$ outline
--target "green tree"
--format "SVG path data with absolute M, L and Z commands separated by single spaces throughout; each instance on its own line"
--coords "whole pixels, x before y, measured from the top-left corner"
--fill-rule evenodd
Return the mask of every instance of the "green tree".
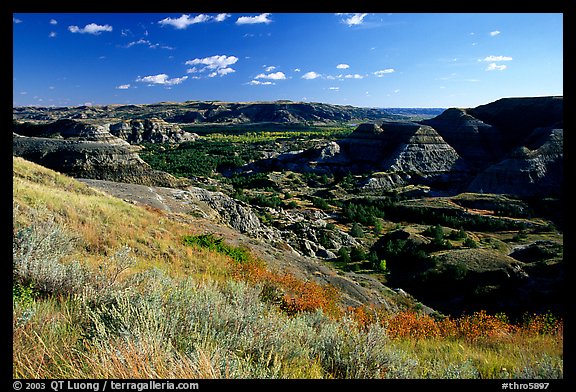
M 383 226 L 380 220 L 376 220 L 374 224 L 373 230 L 373 234 L 376 235 L 382 234 L 381 233 L 383 229 Z
M 366 260 L 367 256 L 365 250 L 360 247 L 353 247 L 350 252 L 350 257 L 353 262 Z
M 356 238 L 360 238 L 364 236 L 364 232 L 360 225 L 359 224 L 355 222 L 355 224 L 354 222 L 350 231 L 350 235 Z
M 342 262 L 347 264 L 351 262 L 350 251 L 349 249 L 345 247 L 341 247 L 338 251 L 338 260 Z
M 471 248 L 478 248 L 478 244 L 474 240 L 470 238 L 466 238 L 463 243 L 463 246 Z

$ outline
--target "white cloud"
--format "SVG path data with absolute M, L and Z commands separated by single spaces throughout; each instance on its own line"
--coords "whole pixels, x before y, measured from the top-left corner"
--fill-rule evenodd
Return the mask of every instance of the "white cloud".
M 163 26 L 168 25 L 172 26 L 177 29 L 185 29 L 189 26 L 193 24 L 201 23 L 209 21 L 213 17 L 204 14 L 200 14 L 196 16 L 191 18 L 190 15 L 184 14 L 178 18 L 165 18 L 157 22 Z
M 138 82 L 143 82 L 153 84 L 166 85 L 168 86 L 180 84 L 188 78 L 188 76 L 184 76 L 180 78 L 175 78 L 169 79 L 167 74 L 159 74 L 153 75 L 143 77 L 139 77 L 135 80 Z
M 335 67 L 338 69 L 348 69 L 350 66 L 347 64 L 339 64 Z
M 491 37 L 492 36 L 495 36 L 500 34 L 500 31 L 496 31 L 498 30 L 494 31 L 493 31 L 489 33 Z
M 491 63 L 487 66 L 486 71 L 492 71 L 496 70 L 501 71 L 506 69 L 508 67 L 505 65 L 499 65 L 495 63 Z
M 343 19 L 342 18 L 342 22 L 349 26 L 359 25 L 363 23 L 363 19 L 369 14 L 365 13 L 355 13 L 349 14 L 351 13 L 343 14 L 339 14 L 341 13 L 335 15 L 347 15 L 347 17 Z
M 343 76 L 346 79 L 363 79 L 364 76 L 363 76 L 359 74 L 347 74 Z
M 513 58 L 508 56 L 495 56 L 491 55 L 484 58 L 482 61 L 490 62 L 501 61 L 509 61 L 513 60 Z
M 120 85 L 115 88 L 117 89 L 128 89 L 130 88 L 130 84 L 122 84 L 124 85 Z
M 235 72 L 236 71 L 232 68 L 227 67 L 225 68 L 220 68 L 215 71 L 210 73 L 208 76 L 209 77 L 222 76 Z
M 142 39 L 137 40 L 139 41 L 135 41 L 129 42 L 126 46 L 126 48 L 129 48 L 136 45 L 145 45 L 151 48 L 156 48 L 160 45 L 158 44 L 154 44 L 148 40 Z
M 50 38 L 53 38 L 57 36 L 57 33 L 55 32 L 50 32 L 49 35 Z
M 257 80 L 253 80 L 248 83 L 248 84 L 253 85 L 274 85 L 275 83 L 268 81 L 262 82 Z
M 274 70 L 275 69 L 277 68 L 274 66 L 269 66 L 265 68 L 266 73 L 267 72 L 270 72 Z
M 238 60 L 238 58 L 234 56 L 218 55 L 208 57 L 192 59 L 185 62 L 186 65 L 204 65 L 208 69 L 214 69 L 225 68 L 230 65 L 235 64 Z
M 78 26 L 72 25 L 68 27 L 68 30 L 73 33 L 79 33 L 83 34 L 85 33 L 89 34 L 98 35 L 102 32 L 110 32 L 113 30 L 112 26 L 108 25 L 100 25 L 93 23 L 89 23 L 91 24 L 87 24 L 84 28 L 79 28 Z
M 54 19 L 52 19 L 48 22 L 52 25 L 56 25 L 58 22 Z
M 338 91 L 339 89 L 339 87 L 329 87 L 329 90 L 333 90 Z
M 228 66 L 237 63 L 238 58 L 234 56 L 218 55 L 202 58 L 198 58 L 186 61 L 184 64 L 194 66 L 186 71 L 188 73 L 199 73 L 207 71 L 213 71 L 208 74 L 208 77 L 223 76 L 234 72 L 236 71 Z M 202 67 L 196 67 L 197 65 Z
M 303 79 L 312 80 L 310 79 L 315 79 L 321 76 L 321 75 L 313 71 L 312 71 L 305 73 L 302 77 Z
M 297 68 L 296 68 L 292 71 L 297 72 L 301 72 L 301 69 Z
M 280 80 L 285 80 L 286 78 L 285 74 L 282 72 L 275 72 L 277 73 L 261 74 L 258 75 L 254 78 L 257 79 L 261 79 Z
M 18 24 L 18 23 L 22 23 L 22 20 L 17 18 L 13 17 L 13 23 Z
M 240 17 L 237 19 L 236 24 L 240 25 L 247 24 L 256 24 L 263 23 L 267 24 L 272 22 L 273 21 L 267 17 L 271 14 L 269 13 L 263 13 L 259 15 L 251 17 L 245 16 Z
M 396 71 L 392 68 L 387 68 L 389 69 L 385 69 L 374 72 L 373 74 L 378 77 L 382 77 L 387 74 L 393 73 Z
M 225 13 L 221 13 L 214 17 L 214 20 L 217 22 L 221 22 L 225 20 L 226 19 L 232 15 Z

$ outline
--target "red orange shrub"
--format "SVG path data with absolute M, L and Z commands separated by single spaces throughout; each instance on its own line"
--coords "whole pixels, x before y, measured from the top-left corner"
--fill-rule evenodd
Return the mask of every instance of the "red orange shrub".
M 277 288 L 281 293 L 279 300 L 281 309 L 287 313 L 292 315 L 304 311 L 313 311 L 317 309 L 321 309 L 327 314 L 336 317 L 341 316 L 341 311 L 338 304 L 339 296 L 338 292 L 332 285 L 322 285 L 310 280 L 306 281 L 299 279 L 293 275 L 288 273 L 278 273 L 270 271 L 266 268 L 265 264 L 254 260 L 246 263 L 238 263 L 234 265 L 232 274 L 234 278 L 255 284 L 260 283 Z
M 563 334 L 563 321 L 549 314 L 543 315 L 533 315 L 526 317 L 522 323 L 516 324 L 511 323 L 505 315 L 501 313 L 491 315 L 483 310 L 472 314 L 455 317 L 434 318 L 425 314 L 420 314 L 414 311 L 403 311 L 392 313 L 374 306 L 361 306 L 359 307 L 348 307 L 346 314 L 354 320 L 359 328 L 365 329 L 370 323 L 379 322 L 385 326 L 389 337 L 394 339 L 401 338 L 419 339 L 432 338 L 449 338 L 462 339 L 472 342 L 483 340 L 505 339 L 514 334 L 535 335 L 540 334 Z

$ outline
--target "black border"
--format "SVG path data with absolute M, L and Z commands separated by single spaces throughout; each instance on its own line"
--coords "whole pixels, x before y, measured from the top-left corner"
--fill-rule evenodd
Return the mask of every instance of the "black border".
M 576 86 L 572 81 L 571 71 L 576 70 L 575 62 L 567 51 L 573 51 L 576 46 L 576 24 L 575 13 L 576 0 L 481 0 L 477 2 L 463 1 L 446 1 L 396 0 L 329 2 L 307 3 L 288 1 L 175 0 L 126 2 L 102 0 L 98 1 L 66 2 L 48 1 L 33 3 L 25 1 L 3 0 L 0 5 L 0 30 L 5 41 L 3 48 L 8 54 L 12 53 L 13 32 L 11 19 L 12 13 L 46 12 L 141 13 L 155 12 L 170 13 L 250 13 L 273 12 L 279 13 L 346 12 L 461 13 L 562 13 L 564 17 L 564 56 L 565 84 L 573 89 L 564 89 L 564 99 L 569 109 L 576 108 L 572 91 Z M 560 380 L 299 380 L 169 380 L 198 382 L 200 390 L 228 388 L 251 389 L 278 387 L 309 388 L 359 388 L 381 389 L 420 388 L 424 390 L 431 388 L 451 389 L 461 391 L 465 388 L 478 387 L 483 391 L 502 390 L 502 382 L 526 383 L 531 382 L 550 382 L 549 391 L 565 390 L 573 383 L 576 366 L 572 358 L 573 353 L 574 303 L 570 284 L 573 277 L 574 246 L 576 242 L 572 240 L 572 229 L 568 223 L 564 231 L 565 239 L 566 278 L 564 287 L 567 302 L 565 322 L 564 349 L 564 379 Z M 573 118 L 565 115 L 564 122 L 568 124 L 568 132 L 564 133 L 566 149 L 570 152 L 565 156 L 565 174 L 570 178 L 570 169 L 575 167 L 570 153 L 575 130 Z M 2 117 L 7 122 L 4 131 L 7 135 L 12 122 L 12 98 L 6 93 L 2 106 Z M 8 388 L 13 390 L 12 363 L 11 350 L 3 349 L 6 358 L 3 367 Z M 565 214 L 571 217 L 576 217 L 573 204 L 565 199 Z M 2 87 L 13 86 L 12 75 L 4 71 Z M 10 297 L 7 292 L 1 295 L 8 315 L 12 305 Z M 2 168 L 11 168 L 12 162 L 8 151 L 2 155 L 6 160 Z M 7 291 L 11 285 L 11 274 L 5 273 L 7 281 L 3 286 Z M 1 222 L 7 222 L 12 219 L 7 207 Z M 564 197 L 571 195 L 569 182 L 565 181 Z M 8 254 L 9 247 L 6 243 L 6 265 L 11 258 Z M 51 380 L 43 380 L 47 391 Z M 103 380 L 85 380 L 81 381 L 98 381 L 101 387 Z M 136 382 L 140 380 L 121 380 Z

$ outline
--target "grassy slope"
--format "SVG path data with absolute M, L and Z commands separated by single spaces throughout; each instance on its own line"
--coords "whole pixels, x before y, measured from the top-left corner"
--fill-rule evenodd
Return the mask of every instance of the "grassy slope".
M 512 330 L 489 319 L 472 319 L 450 324 L 451 333 L 442 333 L 435 321 L 410 315 L 380 315 L 386 322 L 374 322 L 362 312 L 345 313 L 336 309 L 330 299 L 330 291 L 290 277 L 271 274 L 256 259 L 242 266 L 221 252 L 183 244 L 183 236 L 203 234 L 188 217 L 168 215 L 159 211 L 142 208 L 103 194 L 72 179 L 15 157 L 13 183 L 15 273 L 13 321 L 13 376 L 27 378 L 339 378 L 507 378 L 562 377 L 562 330 L 545 334 L 543 328 Z

